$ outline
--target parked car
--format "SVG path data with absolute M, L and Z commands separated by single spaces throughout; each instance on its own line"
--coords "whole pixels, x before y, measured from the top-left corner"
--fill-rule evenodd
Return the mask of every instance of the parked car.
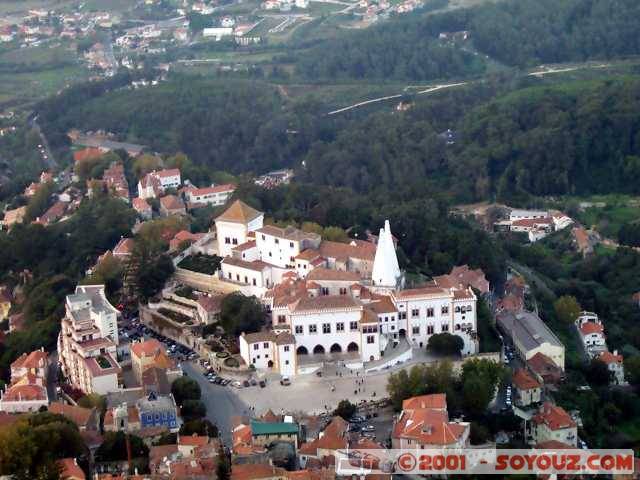
M 235 388 L 241 388 L 243 386 L 242 382 L 238 381 L 233 381 L 232 384 Z
M 260 380 L 259 385 L 261 388 L 265 388 L 266 386 L 266 382 L 264 380 Z
M 256 386 L 258 383 L 256 379 L 254 378 L 253 377 L 250 381 L 250 383 L 252 386 Z
M 371 432 L 375 431 L 375 427 L 372 425 L 369 424 L 362 427 L 362 431 L 365 432 Z
M 244 380 L 243 382 L 243 386 L 245 387 L 249 387 L 251 384 L 248 380 Z
M 362 423 L 366 421 L 367 420 L 363 417 L 358 415 L 351 417 L 351 422 L 356 423 Z
M 284 386 L 288 386 L 291 385 L 291 381 L 290 381 L 289 377 L 284 377 L 280 380 L 280 384 Z

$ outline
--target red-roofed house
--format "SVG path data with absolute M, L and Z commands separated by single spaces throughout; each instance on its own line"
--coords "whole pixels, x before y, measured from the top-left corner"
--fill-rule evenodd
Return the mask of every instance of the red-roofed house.
M 547 356 L 540 352 L 538 352 L 527 361 L 527 366 L 538 381 L 544 384 L 556 384 L 562 381 L 564 377 L 563 371 Z
M 138 196 L 144 199 L 157 197 L 168 188 L 178 188 L 181 184 L 181 175 L 179 169 L 165 169 L 167 170 L 154 171 L 149 173 L 138 182 Z
M 175 361 L 168 356 L 164 347 L 157 339 L 149 339 L 144 341 L 133 343 L 130 348 L 131 352 L 131 356 L 132 370 L 136 379 L 141 383 L 143 373 L 148 369 L 155 367 L 163 370 L 167 373 L 169 382 L 175 379 L 180 373 Z
M 534 403 L 538 403 L 541 401 L 542 385 L 530 374 L 524 369 L 517 369 L 513 376 L 512 382 L 516 390 L 516 395 L 515 404 L 518 406 L 524 407 Z
M 81 150 L 76 151 L 73 155 L 74 161 L 76 163 L 83 161 L 94 159 L 101 156 L 104 153 L 99 148 L 93 147 L 88 147 L 90 148 L 85 148 Z
M 208 205 L 219 206 L 224 205 L 232 195 L 236 188 L 236 185 L 232 184 L 224 184 L 220 185 L 201 188 L 191 188 L 185 189 L 186 200 L 191 208 Z
M 121 238 L 117 245 L 114 248 L 112 253 L 114 257 L 120 260 L 128 260 L 132 254 L 135 243 L 132 238 Z
M 532 417 L 531 421 L 527 424 L 529 429 L 528 435 L 530 443 L 535 444 L 548 441 L 559 441 L 570 445 L 576 448 L 577 442 L 577 426 L 575 422 L 567 412 L 563 408 L 546 401 L 540 408 L 537 414 Z
M 221 303 L 224 296 L 220 295 L 202 295 L 198 297 L 197 304 L 197 311 L 200 321 L 204 324 L 209 324 L 218 322 L 221 311 Z
M 175 235 L 169 242 L 170 251 L 177 250 L 183 242 L 187 242 L 190 244 L 194 243 L 203 238 L 206 235 L 203 233 L 198 233 L 194 234 L 186 230 L 182 230 Z
M 617 350 L 614 350 L 614 352 L 604 351 L 599 354 L 596 358 L 606 364 L 610 373 L 611 379 L 611 383 L 619 385 L 626 385 L 627 383 L 625 379 L 624 371 L 623 356 L 619 354 Z
M 201 436 L 195 434 L 191 435 L 179 435 L 177 443 L 178 445 L 178 451 L 182 453 L 185 456 L 193 456 L 195 449 L 203 446 L 209 444 L 210 440 L 209 436 Z
M 318 438 L 312 441 L 301 445 L 298 451 L 298 456 L 301 467 L 304 468 L 312 459 L 320 460 L 326 457 L 330 457 L 335 458 L 336 450 L 344 450 L 349 446 L 348 423 L 340 417 L 334 417 L 324 430 L 320 433 Z
M 470 424 L 466 422 L 450 422 L 446 408 L 446 397 L 440 396 L 424 396 L 407 399 L 403 403 L 403 409 L 393 428 L 392 435 L 392 445 L 394 449 L 439 448 L 445 447 L 456 448 L 463 448 L 467 445 L 470 431 Z M 427 406 L 432 404 L 435 408 Z M 443 399 L 445 408 L 443 409 Z
M 427 408 L 447 412 L 446 394 L 429 394 L 410 398 L 403 401 L 402 406 L 402 410 L 421 409 Z
M 184 202 L 180 198 L 175 195 L 168 195 L 160 198 L 160 211 L 161 215 L 167 217 L 171 215 L 186 215 L 186 208 Z
M 607 349 L 606 342 L 606 338 L 603 325 L 597 314 L 589 312 L 582 312 L 576 320 L 576 325 L 585 350 L 589 355 L 595 355 Z
M 146 200 L 145 198 L 137 197 L 132 200 L 132 206 L 141 217 L 145 220 L 151 219 L 152 215 L 152 208 Z
M 48 396 L 46 386 L 46 382 L 49 364 L 47 353 L 42 349 L 27 354 L 23 354 L 11 364 L 11 383 L 0 395 L 0 411 L 12 413 L 35 412 L 41 407 L 48 405 Z

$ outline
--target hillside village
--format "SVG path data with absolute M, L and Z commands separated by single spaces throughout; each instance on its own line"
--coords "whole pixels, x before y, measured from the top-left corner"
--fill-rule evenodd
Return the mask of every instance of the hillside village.
M 392 217 L 364 238 L 329 240 L 320 232 L 269 223 L 265 214 L 236 197 L 237 185 L 231 183 L 197 187 L 183 177 L 180 168 L 151 168 L 131 183 L 124 164 L 108 154 L 118 148 L 141 158 L 143 146 L 121 144 L 105 137 L 76 136 L 75 173 L 64 176 L 45 172 L 21 194 L 28 202 L 44 190 L 47 195 L 43 213 L 30 221 L 49 228 L 69 220 L 85 200 L 114 197 L 136 213 L 134 229 L 97 258 L 88 276 L 115 262 L 122 273 L 122 294 L 116 306 L 102 284 L 82 284 L 66 297 L 55 358 L 43 350 L 23 354 L 11 364 L 11 379 L 0 395 L 1 423 L 11 425 L 33 412 L 48 410 L 74 421 L 91 454 L 86 459 L 66 458 L 59 463 L 70 478 L 85 478 L 87 468 L 103 479 L 128 478 L 125 472 L 137 469 L 150 479 L 208 478 L 228 460 L 232 479 L 344 477 L 355 472 L 330 469 L 347 450 L 404 448 L 415 441 L 426 448 L 468 447 L 477 434 L 457 405 L 452 415 L 444 392 L 402 398 L 401 409 L 393 411 L 392 378 L 408 367 L 438 363 L 437 344 L 463 371 L 487 364 L 502 370 L 505 380 L 497 380 L 487 408 L 496 415 L 512 418 L 514 429 L 486 439 L 488 445 L 511 444 L 541 448 L 555 446 L 589 448 L 579 436 L 580 411 L 566 411 L 554 401 L 554 393 L 566 378 L 566 347 L 529 304 L 530 287 L 515 270 L 497 292 L 482 270 L 463 265 L 416 285 L 400 267 Z M 170 274 L 150 298 L 140 298 L 134 277 L 141 234 L 152 225 L 157 225 L 171 263 Z M 583 312 L 573 320 L 586 362 L 594 358 L 606 365 L 612 387 L 626 386 L 622 354 L 607 349 L 603 324 L 595 313 Z M 531 243 L 574 223 L 560 212 L 513 210 L 495 228 L 526 233 Z M 146 455 L 139 458 L 106 459 L 103 444 L 120 433 L 138 438 Z M 480 351 L 479 304 L 490 304 L 501 343 L 497 351 Z M 20 314 L 11 314 L 20 292 L 4 287 L 1 312 L 11 332 L 21 330 Z M 293 181 L 290 171 L 276 171 L 252 179 L 256 187 L 268 189 Z M 190 232 L 189 221 L 202 208 L 216 212 L 206 231 Z M 2 227 L 9 230 L 26 220 L 30 204 L 5 212 Z M 225 313 L 231 304 L 256 313 L 242 325 L 229 324 Z M 113 159 L 97 178 L 86 178 L 82 172 L 105 158 Z M 215 403 L 225 391 L 236 399 L 229 410 L 216 412 Z M 86 407 L 83 398 L 101 398 L 101 404 Z M 341 413 L 352 401 L 354 412 Z

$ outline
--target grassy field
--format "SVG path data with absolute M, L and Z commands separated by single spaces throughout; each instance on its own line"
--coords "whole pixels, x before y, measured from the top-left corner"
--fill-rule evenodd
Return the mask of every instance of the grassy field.
M 594 227 L 604 236 L 615 239 L 622 225 L 633 222 L 640 221 L 640 200 L 636 198 L 622 195 L 610 195 L 606 196 L 595 196 L 584 200 L 597 204 L 604 204 L 604 206 L 595 205 L 580 212 L 578 216 L 578 220 L 587 227 Z

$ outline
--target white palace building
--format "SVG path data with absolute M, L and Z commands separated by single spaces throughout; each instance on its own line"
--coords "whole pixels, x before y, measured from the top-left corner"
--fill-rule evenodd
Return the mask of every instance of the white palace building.
M 425 348 L 432 335 L 446 332 L 460 336 L 464 341 L 463 355 L 469 355 L 477 352 L 477 334 L 476 297 L 469 284 L 439 285 L 437 280 L 418 288 L 404 289 L 404 278 L 398 263 L 394 241 L 388 220 L 373 241 L 353 240 L 349 243 L 325 241 L 318 234 L 304 232 L 293 227 L 282 228 L 263 224 L 264 215 L 238 200 L 216 219 L 218 250 L 223 258 L 220 275 L 221 280 L 237 284 L 242 293 L 259 297 L 270 312 L 272 325 L 267 331 L 243 334 L 240 338 L 240 352 L 245 363 L 259 369 L 268 369 L 286 376 L 311 371 L 324 361 L 344 361 L 346 365 L 373 370 L 411 358 L 412 349 Z

